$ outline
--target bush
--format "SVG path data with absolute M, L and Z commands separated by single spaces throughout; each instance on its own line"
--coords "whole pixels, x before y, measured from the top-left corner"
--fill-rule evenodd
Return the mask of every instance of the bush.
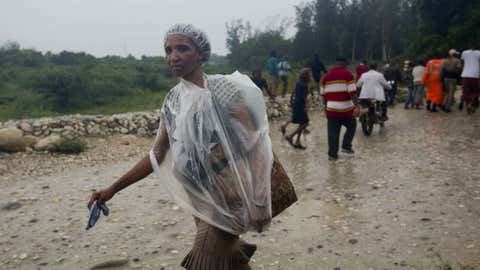
M 7 84 L 2 85 L 4 86 L 0 86 L 0 121 L 5 121 L 9 119 L 18 119 L 36 117 L 40 117 L 48 115 L 56 115 L 57 113 L 53 112 L 49 106 L 45 102 L 45 97 L 41 94 L 28 90 L 23 90 L 19 89 L 13 85 Z
M 70 138 L 64 138 L 57 147 L 56 146 L 54 152 L 66 154 L 78 154 L 85 151 L 87 147 L 87 143 L 85 141 L 78 138 L 68 139 Z

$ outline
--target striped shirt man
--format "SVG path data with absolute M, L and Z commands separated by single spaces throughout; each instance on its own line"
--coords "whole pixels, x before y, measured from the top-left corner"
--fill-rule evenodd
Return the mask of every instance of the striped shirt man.
M 326 109 L 325 109 L 327 118 L 349 118 L 353 117 L 355 106 L 351 96 L 356 94 L 356 89 L 355 80 L 353 74 L 344 67 L 339 66 L 331 69 L 324 77 L 322 81 L 322 86 L 321 93 L 324 97 L 326 101 Z

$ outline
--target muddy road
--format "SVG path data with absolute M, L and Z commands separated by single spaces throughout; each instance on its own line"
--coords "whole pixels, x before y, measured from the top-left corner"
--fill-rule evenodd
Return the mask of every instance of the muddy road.
M 382 131 L 376 128 L 371 137 L 365 137 L 358 126 L 354 144 L 355 155 L 351 158 L 341 154 L 337 162 L 327 160 L 326 120 L 318 110 L 310 112 L 311 124 L 310 131 L 303 143 L 308 146 L 307 150 L 295 150 L 280 137 L 279 122 L 271 122 L 274 149 L 294 181 L 300 201 L 274 220 L 269 230 L 262 234 L 248 233 L 243 237 L 259 246 L 252 263 L 253 269 L 315 270 L 320 269 L 446 269 L 480 269 L 480 115 L 467 116 L 465 112 L 437 113 L 405 109 L 399 105 L 390 111 L 390 120 Z M 87 215 L 86 202 L 92 190 L 104 187 L 128 169 L 147 152 L 153 138 L 140 138 L 131 145 L 136 150 L 126 155 L 126 148 L 115 143 L 105 149 L 105 140 L 89 140 L 92 150 L 121 153 L 97 162 L 83 153 L 68 163 L 64 157 L 45 156 L 49 161 L 35 161 L 38 165 L 28 174 L 21 172 L 29 161 L 30 156 L 1 156 L 0 162 L 8 165 L 9 175 L 0 177 L 0 269 L 90 269 L 102 263 L 113 265 L 110 269 L 180 269 L 179 264 L 191 246 L 194 235 L 193 218 L 174 204 L 163 190 L 158 180 L 152 176 L 116 195 L 108 204 L 111 211 L 109 218 L 103 217 L 91 231 L 84 230 Z M 62 166 L 62 170 L 50 170 L 45 173 L 34 173 L 46 169 L 45 166 Z M 166 177 L 171 177 L 167 161 L 163 167 Z M 112 137 L 107 142 L 114 142 L 118 138 Z

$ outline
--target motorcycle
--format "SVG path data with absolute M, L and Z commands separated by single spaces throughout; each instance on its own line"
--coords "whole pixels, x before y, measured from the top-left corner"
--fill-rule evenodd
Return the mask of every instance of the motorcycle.
M 382 114 L 381 102 L 373 99 L 369 99 L 365 100 L 362 100 L 362 106 L 363 108 L 360 113 L 360 120 L 363 133 L 367 136 L 371 135 L 375 124 L 381 125 L 379 126 L 384 128 L 384 123 L 387 119 Z

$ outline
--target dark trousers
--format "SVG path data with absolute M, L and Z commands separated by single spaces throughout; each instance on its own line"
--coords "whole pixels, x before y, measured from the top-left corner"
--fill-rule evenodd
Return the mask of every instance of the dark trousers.
M 463 78 L 463 97 L 467 105 L 473 103 L 478 98 L 480 91 L 479 83 L 479 79 L 475 78 Z
M 287 91 L 288 80 L 288 76 L 280 76 L 280 78 L 282 82 L 282 97 L 284 97 L 286 95 Z
M 347 130 L 343 138 L 342 147 L 344 149 L 352 149 L 352 142 L 355 134 L 356 128 L 356 120 L 353 116 L 348 118 L 328 118 L 327 122 L 328 140 L 329 148 L 328 155 L 332 157 L 338 157 L 339 143 L 340 131 L 342 126 L 345 126 Z
M 396 84 L 393 84 L 390 90 L 388 90 L 388 100 L 389 104 L 393 105 L 395 104 L 395 100 L 397 93 L 397 88 Z
M 415 87 L 414 89 L 413 85 L 408 87 L 408 93 L 405 104 L 405 108 L 408 108 L 409 105 L 412 106 L 414 105 L 415 91 Z

